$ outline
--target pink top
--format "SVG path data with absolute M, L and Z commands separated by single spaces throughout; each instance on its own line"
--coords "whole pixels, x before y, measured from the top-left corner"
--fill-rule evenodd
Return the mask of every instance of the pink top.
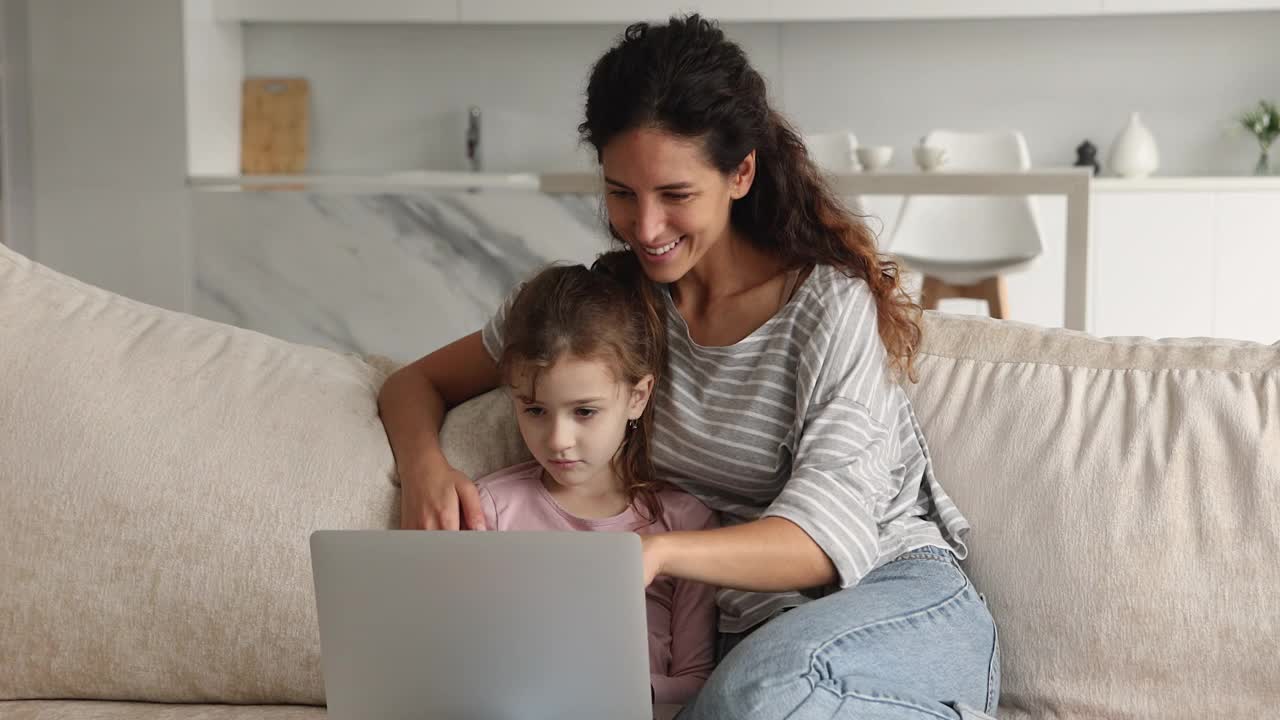
M 659 494 L 663 511 L 655 523 L 648 524 L 633 507 L 614 517 L 595 519 L 580 518 L 565 510 L 549 493 L 540 480 L 541 467 L 535 460 L 496 472 L 477 481 L 487 527 L 498 530 L 632 531 L 641 534 L 652 534 L 676 530 L 695 530 L 719 526 L 715 515 L 697 499 L 681 491 L 667 489 Z M 655 703 L 681 704 L 690 700 L 705 682 L 715 664 L 716 611 L 713 587 L 700 583 L 660 576 L 646 589 L 646 599 L 651 679 Z

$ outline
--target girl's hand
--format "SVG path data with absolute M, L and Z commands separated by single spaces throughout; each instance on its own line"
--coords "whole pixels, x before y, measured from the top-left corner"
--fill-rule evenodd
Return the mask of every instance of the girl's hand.
M 486 529 L 478 492 L 470 478 L 451 466 L 443 465 L 428 471 L 401 474 L 401 525 L 402 529 L 455 530 L 465 528 L 476 530 Z
M 664 560 L 662 546 L 660 542 L 661 535 L 641 535 L 645 587 L 649 586 L 657 576 L 663 573 Z

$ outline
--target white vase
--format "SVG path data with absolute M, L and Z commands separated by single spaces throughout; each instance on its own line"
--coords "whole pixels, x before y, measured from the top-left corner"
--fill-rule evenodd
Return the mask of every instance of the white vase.
M 1159 156 L 1154 137 L 1142 122 L 1138 112 L 1133 112 L 1124 128 L 1116 138 L 1111 146 L 1109 160 L 1110 169 L 1114 174 L 1128 178 L 1141 178 L 1151 175 L 1159 167 Z

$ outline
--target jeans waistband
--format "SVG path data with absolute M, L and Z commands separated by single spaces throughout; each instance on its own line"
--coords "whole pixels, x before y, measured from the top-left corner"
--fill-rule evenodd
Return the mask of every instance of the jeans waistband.
M 896 557 L 895 560 L 914 558 L 922 558 L 943 560 L 952 563 L 958 567 L 958 561 L 955 555 L 950 549 L 929 545 L 919 547 L 909 550 Z

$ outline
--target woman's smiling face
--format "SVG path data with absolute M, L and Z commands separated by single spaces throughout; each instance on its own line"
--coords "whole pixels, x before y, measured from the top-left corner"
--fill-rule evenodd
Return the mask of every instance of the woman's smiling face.
M 636 253 L 646 274 L 657 283 L 672 283 L 687 274 L 709 250 L 729 232 L 731 202 L 747 193 L 754 173 L 754 155 L 743 161 L 746 168 L 726 176 L 708 162 L 699 141 L 678 137 L 658 129 L 642 128 L 619 133 L 602 149 L 601 160 L 606 186 L 606 206 L 610 223 L 614 230 Z

